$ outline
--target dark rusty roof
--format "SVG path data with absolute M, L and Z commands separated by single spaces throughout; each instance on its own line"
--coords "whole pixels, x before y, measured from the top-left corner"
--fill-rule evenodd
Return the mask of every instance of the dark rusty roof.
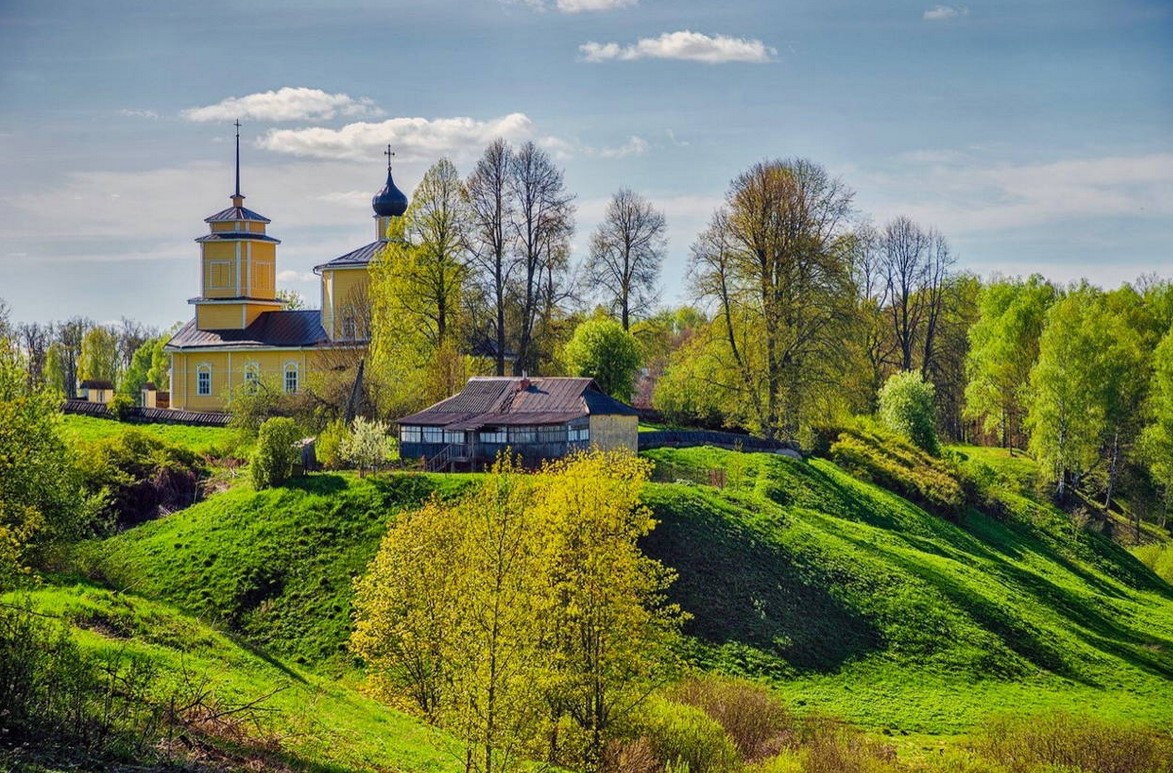
M 331 260 L 326 263 L 315 266 L 313 270 L 318 271 L 325 269 L 345 268 L 366 266 L 374 259 L 381 247 L 385 246 L 386 242 L 376 241 Z
M 215 232 L 196 238 L 194 241 L 202 243 L 205 242 L 245 240 L 258 241 L 279 244 L 280 240 L 267 235 L 254 232 L 234 232 Z
M 80 383 L 80 388 L 88 389 L 109 390 L 114 389 L 114 385 L 110 380 L 87 379 Z
M 205 222 L 209 223 L 231 221 L 255 221 L 268 224 L 272 221 L 256 212 L 243 207 L 229 207 L 205 219 Z
M 489 425 L 519 425 L 558 424 L 589 415 L 639 415 L 635 409 L 603 393 L 591 378 L 532 378 L 523 389 L 523 379 L 512 377 L 473 377 L 461 392 L 422 411 L 398 420 L 399 424 L 413 424 L 471 429 Z
M 329 344 L 328 336 L 322 326 L 319 310 L 265 311 L 245 329 L 201 330 L 196 327 L 195 320 L 189 321 L 166 344 L 169 349 L 194 349 L 211 348 L 304 347 L 323 346 Z

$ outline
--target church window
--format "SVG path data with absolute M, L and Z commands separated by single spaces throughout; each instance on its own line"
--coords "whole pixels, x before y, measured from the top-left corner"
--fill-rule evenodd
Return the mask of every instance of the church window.
M 298 391 L 298 366 L 294 363 L 289 363 L 285 366 L 284 377 L 284 391 L 287 393 L 294 393 Z
M 203 364 L 197 367 L 197 395 L 203 396 L 207 396 L 211 395 L 212 376 L 211 365 Z
M 258 364 L 254 362 L 246 364 L 244 371 L 244 384 L 247 393 L 255 393 L 259 386 L 260 377 Z

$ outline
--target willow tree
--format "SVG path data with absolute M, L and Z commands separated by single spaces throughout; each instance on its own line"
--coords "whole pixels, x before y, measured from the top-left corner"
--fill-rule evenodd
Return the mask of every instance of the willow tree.
M 449 395 L 462 380 L 463 372 L 460 352 L 461 300 L 469 272 L 466 249 L 469 216 L 464 186 L 454 165 L 444 157 L 427 170 L 402 220 L 393 223 L 391 238 L 372 265 L 370 295 L 372 312 L 371 339 L 373 365 L 387 386 L 389 404 L 383 407 L 392 410 L 409 409 Z
M 758 163 L 733 181 L 725 203 L 693 247 L 692 271 L 701 296 L 716 304 L 732 364 L 755 415 L 755 424 L 766 437 L 795 439 L 808 404 L 819 387 L 837 382 L 837 369 L 826 366 L 841 357 L 843 332 L 852 315 L 853 297 L 850 254 L 852 243 L 850 221 L 852 191 L 813 162 L 801 159 Z

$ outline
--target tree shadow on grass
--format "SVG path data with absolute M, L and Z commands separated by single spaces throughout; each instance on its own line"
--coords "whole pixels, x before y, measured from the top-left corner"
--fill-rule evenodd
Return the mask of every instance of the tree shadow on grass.
M 710 644 L 741 643 L 778 657 L 799 669 L 827 673 L 883 647 L 882 633 L 868 620 L 802 576 L 802 570 L 782 548 L 768 543 L 750 529 L 739 527 L 717 510 L 721 503 L 705 498 L 699 492 L 676 489 L 668 493 L 651 491 L 646 499 L 660 523 L 641 544 L 645 553 L 678 571 L 678 578 L 669 590 L 669 598 L 693 615 L 684 632 Z

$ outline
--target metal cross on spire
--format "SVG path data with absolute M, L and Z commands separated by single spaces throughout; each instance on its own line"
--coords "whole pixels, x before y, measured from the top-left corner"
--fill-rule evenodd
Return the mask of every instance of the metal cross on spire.
M 238 118 L 234 123 L 236 129 L 236 153 L 235 176 L 235 197 L 241 197 L 240 188 L 240 130 L 241 125 Z
M 388 171 L 391 172 L 391 158 L 396 155 L 391 149 L 391 145 L 389 143 L 385 152 L 384 150 L 384 155 L 387 156 L 388 162 Z

